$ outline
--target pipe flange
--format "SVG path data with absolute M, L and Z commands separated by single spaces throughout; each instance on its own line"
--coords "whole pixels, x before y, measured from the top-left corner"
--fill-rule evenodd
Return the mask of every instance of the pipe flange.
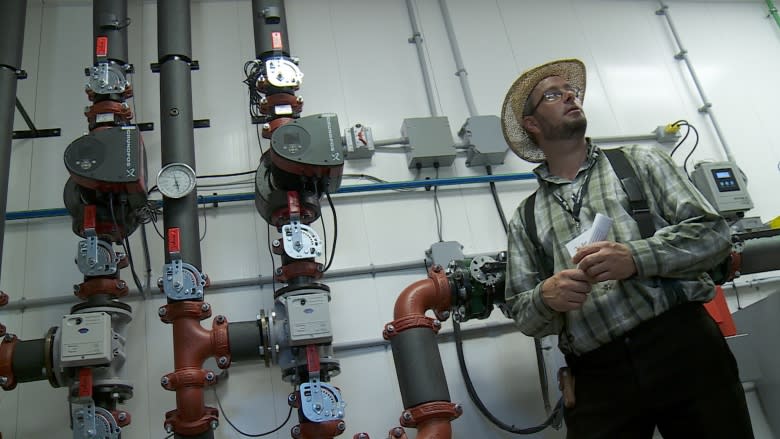
M 199 368 L 182 368 L 167 374 L 162 377 L 160 382 L 162 387 L 167 390 L 172 391 L 185 387 L 202 387 L 214 384 L 216 383 L 216 376 L 212 371 Z
M 436 333 L 441 329 L 441 324 L 439 320 L 422 315 L 408 315 L 395 320 L 385 325 L 383 332 L 383 339 L 388 340 L 402 332 L 414 328 L 426 328 L 430 329 Z
M 214 347 L 214 354 L 217 361 L 217 364 L 220 369 L 226 369 L 230 367 L 232 361 L 229 343 L 229 327 L 227 318 L 222 315 L 219 315 L 214 318 L 212 325 L 212 340 Z
M 270 140 L 272 135 L 275 130 L 281 126 L 291 122 L 295 119 L 291 118 L 285 117 L 281 117 L 273 120 L 267 123 L 262 125 L 262 137 Z
M 444 419 L 450 421 L 458 418 L 462 413 L 462 407 L 458 404 L 445 401 L 435 401 L 427 403 L 421 404 L 410 409 L 405 410 L 400 417 L 400 422 L 403 427 L 415 428 L 420 424 L 433 419 Z
M 285 93 L 278 93 L 269 95 L 261 101 L 259 108 L 261 113 L 265 115 L 276 116 L 283 116 L 290 113 L 277 113 L 277 106 L 282 106 L 289 105 L 291 110 L 292 114 L 298 114 L 302 111 L 303 103 L 302 99 L 291 94 Z
M 0 344 L 0 386 L 5 390 L 13 390 L 16 386 L 17 382 L 13 370 L 13 362 L 14 352 L 19 340 L 14 334 L 6 334 Z
M 44 361 L 47 379 L 52 387 L 57 388 L 61 386 L 56 376 L 56 373 L 54 365 L 55 353 L 54 355 L 55 340 L 56 334 L 57 336 L 58 327 L 50 327 L 44 339 Z
M 125 427 L 131 423 L 131 414 L 124 410 L 112 410 L 110 412 L 119 427 Z
M 388 438 L 401 439 L 407 439 L 407 436 L 405 430 L 401 427 L 395 427 L 388 431 Z
M 321 278 L 323 274 L 323 264 L 311 261 L 295 261 L 278 268 L 277 269 L 275 275 L 275 279 L 280 282 L 287 283 L 294 278 L 303 277 L 308 277 L 316 280 Z
M 344 421 L 340 420 L 333 420 L 320 423 L 302 422 L 294 427 L 293 428 L 290 435 L 294 438 L 331 438 L 342 434 L 346 429 L 346 425 Z M 297 431 L 297 435 L 293 434 Z
M 165 427 L 166 431 L 174 432 L 178 435 L 187 436 L 194 436 L 202 434 L 210 430 L 213 422 L 218 426 L 218 410 L 211 407 L 204 407 L 203 413 L 199 419 L 189 421 L 181 419 L 177 410 L 167 411 L 165 417 Z
M 91 296 L 104 294 L 117 298 L 126 296 L 129 292 L 129 288 L 126 282 L 118 278 L 113 278 L 95 277 L 97 278 L 92 278 L 76 286 L 74 293 L 77 297 L 83 300 L 87 300 Z
M 181 302 L 175 302 L 164 305 L 159 308 L 158 313 L 162 322 L 167 323 L 172 323 L 176 320 L 182 318 L 193 318 L 201 320 L 211 317 L 211 308 L 209 304 L 205 302 L 189 301 L 183 301 Z

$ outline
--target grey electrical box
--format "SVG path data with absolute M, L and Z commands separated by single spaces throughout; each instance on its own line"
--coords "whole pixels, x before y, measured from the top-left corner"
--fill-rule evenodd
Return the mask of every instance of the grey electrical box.
M 329 295 L 325 293 L 318 293 L 314 294 L 305 294 L 287 297 L 285 300 L 289 319 L 290 344 L 294 346 L 318 343 L 328 343 L 332 341 L 332 335 L 329 311 Z
M 493 115 L 486 116 L 475 116 L 468 118 L 457 134 L 463 141 L 464 145 L 468 146 L 467 154 L 466 165 L 470 167 L 475 166 L 482 166 L 503 164 L 509 148 L 502 134 L 500 118 Z
M 425 252 L 430 265 L 438 265 L 443 267 L 447 267 L 451 260 L 460 260 L 465 259 L 462 250 L 462 245 L 456 241 L 443 241 L 432 244 L 430 248 Z
M 345 131 L 345 159 L 349 160 L 358 159 L 371 159 L 375 151 L 374 141 L 371 128 L 361 124 L 356 124 Z
M 742 172 L 734 162 L 704 162 L 697 163 L 691 175 L 694 184 L 720 214 L 727 218 L 740 217 L 747 211 L 753 208 L 753 203 L 747 191 L 747 183 Z
M 450 166 L 454 161 L 456 154 L 448 120 L 446 117 L 429 117 L 427 118 L 415 118 L 405 119 L 402 125 L 402 135 L 408 139 L 409 144 L 407 150 L 408 167 L 411 169 Z
M 63 367 L 89 366 L 107 364 L 111 362 L 113 358 L 111 344 L 112 337 L 111 326 L 111 319 L 108 313 L 101 312 L 74 314 L 62 316 L 60 362 Z

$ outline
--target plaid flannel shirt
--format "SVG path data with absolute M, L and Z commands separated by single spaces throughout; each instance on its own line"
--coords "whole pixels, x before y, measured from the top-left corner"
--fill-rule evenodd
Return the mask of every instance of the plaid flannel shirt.
M 626 244 L 631 250 L 637 270 L 635 275 L 625 280 L 600 282 L 594 285 L 582 308 L 562 313 L 552 310 L 542 301 L 540 269 L 536 265 L 536 253 L 523 225 L 524 200 L 515 211 L 508 234 L 508 259 L 506 289 L 507 308 L 523 333 L 535 338 L 558 333 L 560 350 L 566 354 L 581 354 L 592 350 L 622 335 L 642 322 L 660 314 L 679 303 L 691 301 L 709 302 L 715 294 L 713 282 L 706 272 L 726 258 L 731 248 L 729 225 L 717 213 L 666 153 L 657 148 L 637 145 L 623 147 L 628 160 L 635 168 L 651 212 L 656 231 L 652 237 L 644 240 L 631 214 L 628 199 L 608 160 L 598 147 L 588 142 L 588 157 L 573 181 L 551 175 L 545 163 L 535 169 L 540 186 L 538 190 L 534 212 L 538 236 L 548 259 L 552 259 L 554 272 L 575 267 L 564 244 L 591 226 L 597 212 L 614 219 L 607 240 Z M 587 182 L 579 215 L 580 227 L 552 194 L 556 191 L 563 200 L 571 200 L 583 182 Z

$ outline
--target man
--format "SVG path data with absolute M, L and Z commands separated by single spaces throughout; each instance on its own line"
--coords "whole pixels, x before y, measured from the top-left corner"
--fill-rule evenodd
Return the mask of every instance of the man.
M 730 251 L 730 228 L 698 192 L 666 153 L 652 147 L 634 145 L 622 149 L 636 173 L 650 210 L 655 234 L 643 240 L 629 204 L 629 199 L 604 152 L 585 137 L 587 121 L 581 105 L 585 89 L 585 65 L 576 59 L 554 61 L 524 72 L 510 87 L 503 104 L 502 129 L 510 148 L 524 160 L 540 164 L 535 170 L 539 184 L 532 213 L 541 250 L 537 251 L 524 222 L 524 201 L 513 216 L 508 237 L 507 307 L 523 333 L 535 337 L 557 334 L 573 378 L 574 406 L 566 409 L 567 438 L 651 438 L 656 427 L 665 438 L 695 439 L 714 438 L 740 439 L 753 437 L 745 397 L 734 358 L 718 328 L 701 304 L 714 298 L 714 284 L 706 272 L 725 259 Z M 614 220 L 606 240 L 580 247 L 572 257 L 564 245 L 591 227 L 597 212 Z

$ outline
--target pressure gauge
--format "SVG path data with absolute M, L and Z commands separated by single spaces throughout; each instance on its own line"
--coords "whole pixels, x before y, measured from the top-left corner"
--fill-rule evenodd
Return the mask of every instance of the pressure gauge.
M 178 199 L 187 195 L 196 187 L 196 175 L 193 169 L 185 163 L 170 163 L 162 168 L 159 172 L 157 178 L 157 185 L 159 190 L 165 197 Z

